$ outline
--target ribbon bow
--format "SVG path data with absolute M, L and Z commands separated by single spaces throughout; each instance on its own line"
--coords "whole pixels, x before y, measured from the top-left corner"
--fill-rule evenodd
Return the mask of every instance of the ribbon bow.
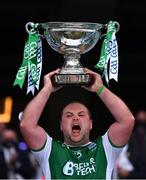
M 108 85 L 110 79 L 116 79 L 114 80 L 118 81 L 118 47 L 116 37 L 115 35 L 116 31 L 116 22 L 111 21 L 108 23 L 107 32 L 103 42 L 101 51 L 100 58 L 98 62 L 98 63 L 93 67 L 98 68 L 102 71 L 103 71 L 103 76 L 105 76 L 105 79 Z M 108 62 L 109 64 L 109 73 L 108 70 Z
M 20 88 L 22 88 L 26 77 L 27 71 L 28 73 L 28 77 L 27 90 L 27 94 L 31 91 L 34 96 L 35 89 L 35 87 L 38 91 L 39 87 L 40 80 L 42 68 L 42 43 L 41 38 L 37 31 L 38 24 L 33 24 L 33 26 L 31 30 L 29 31 L 29 35 L 25 43 L 23 57 L 23 61 L 17 73 L 13 86 L 18 85 L 19 85 Z

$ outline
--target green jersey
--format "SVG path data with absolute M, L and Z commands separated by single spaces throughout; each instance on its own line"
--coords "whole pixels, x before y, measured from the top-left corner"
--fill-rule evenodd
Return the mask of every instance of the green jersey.
M 111 179 L 114 166 L 115 166 L 115 162 L 118 156 L 122 150 L 124 148 L 119 148 L 112 145 L 109 140 L 107 133 L 104 136 L 100 137 L 95 141 L 82 146 L 76 147 L 72 147 L 60 142 L 58 142 L 54 140 L 48 135 L 47 136 L 47 140 L 44 146 L 41 150 L 37 151 L 32 151 L 39 163 L 41 167 L 43 174 L 44 175 L 46 179 Z

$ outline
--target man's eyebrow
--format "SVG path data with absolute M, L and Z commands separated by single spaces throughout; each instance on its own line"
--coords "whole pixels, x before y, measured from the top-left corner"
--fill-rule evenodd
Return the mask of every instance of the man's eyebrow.
M 73 114 L 73 112 L 67 111 L 68 112 L 64 112 L 64 114 Z M 79 111 L 78 113 L 85 113 L 87 111 L 81 110 L 83 111 Z
M 72 112 L 68 111 L 66 112 L 63 113 L 65 114 L 74 114 Z
M 78 113 L 85 113 L 87 111 L 83 111 L 83 110 Z
M 70 114 L 73 114 L 73 112 L 68 111 L 63 113 L 68 114 L 66 113 Z M 83 111 L 79 111 L 78 113 L 85 113 L 87 111 L 81 110 Z

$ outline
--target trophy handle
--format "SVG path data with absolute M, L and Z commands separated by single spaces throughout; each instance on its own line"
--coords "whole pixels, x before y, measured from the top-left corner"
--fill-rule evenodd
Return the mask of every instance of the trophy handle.
M 116 27 L 117 25 L 116 34 L 120 29 L 120 24 L 116 21 L 115 20 Z
M 39 31 L 38 30 L 39 23 L 28 22 L 27 24 L 26 22 L 25 28 L 27 33 L 29 34 L 33 34 Z
M 115 20 L 116 28 L 116 34 L 120 29 L 120 24 L 116 21 Z M 105 35 L 106 37 L 106 33 L 105 33 L 101 35 L 100 38 L 101 40 Z M 106 25 L 103 27 L 107 28 L 108 24 L 104 24 Z

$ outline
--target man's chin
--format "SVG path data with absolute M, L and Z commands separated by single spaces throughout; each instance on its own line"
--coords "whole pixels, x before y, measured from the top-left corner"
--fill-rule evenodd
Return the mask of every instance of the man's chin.
M 75 137 L 72 137 L 71 140 L 74 145 L 80 145 L 82 142 L 82 138 L 79 136 Z

